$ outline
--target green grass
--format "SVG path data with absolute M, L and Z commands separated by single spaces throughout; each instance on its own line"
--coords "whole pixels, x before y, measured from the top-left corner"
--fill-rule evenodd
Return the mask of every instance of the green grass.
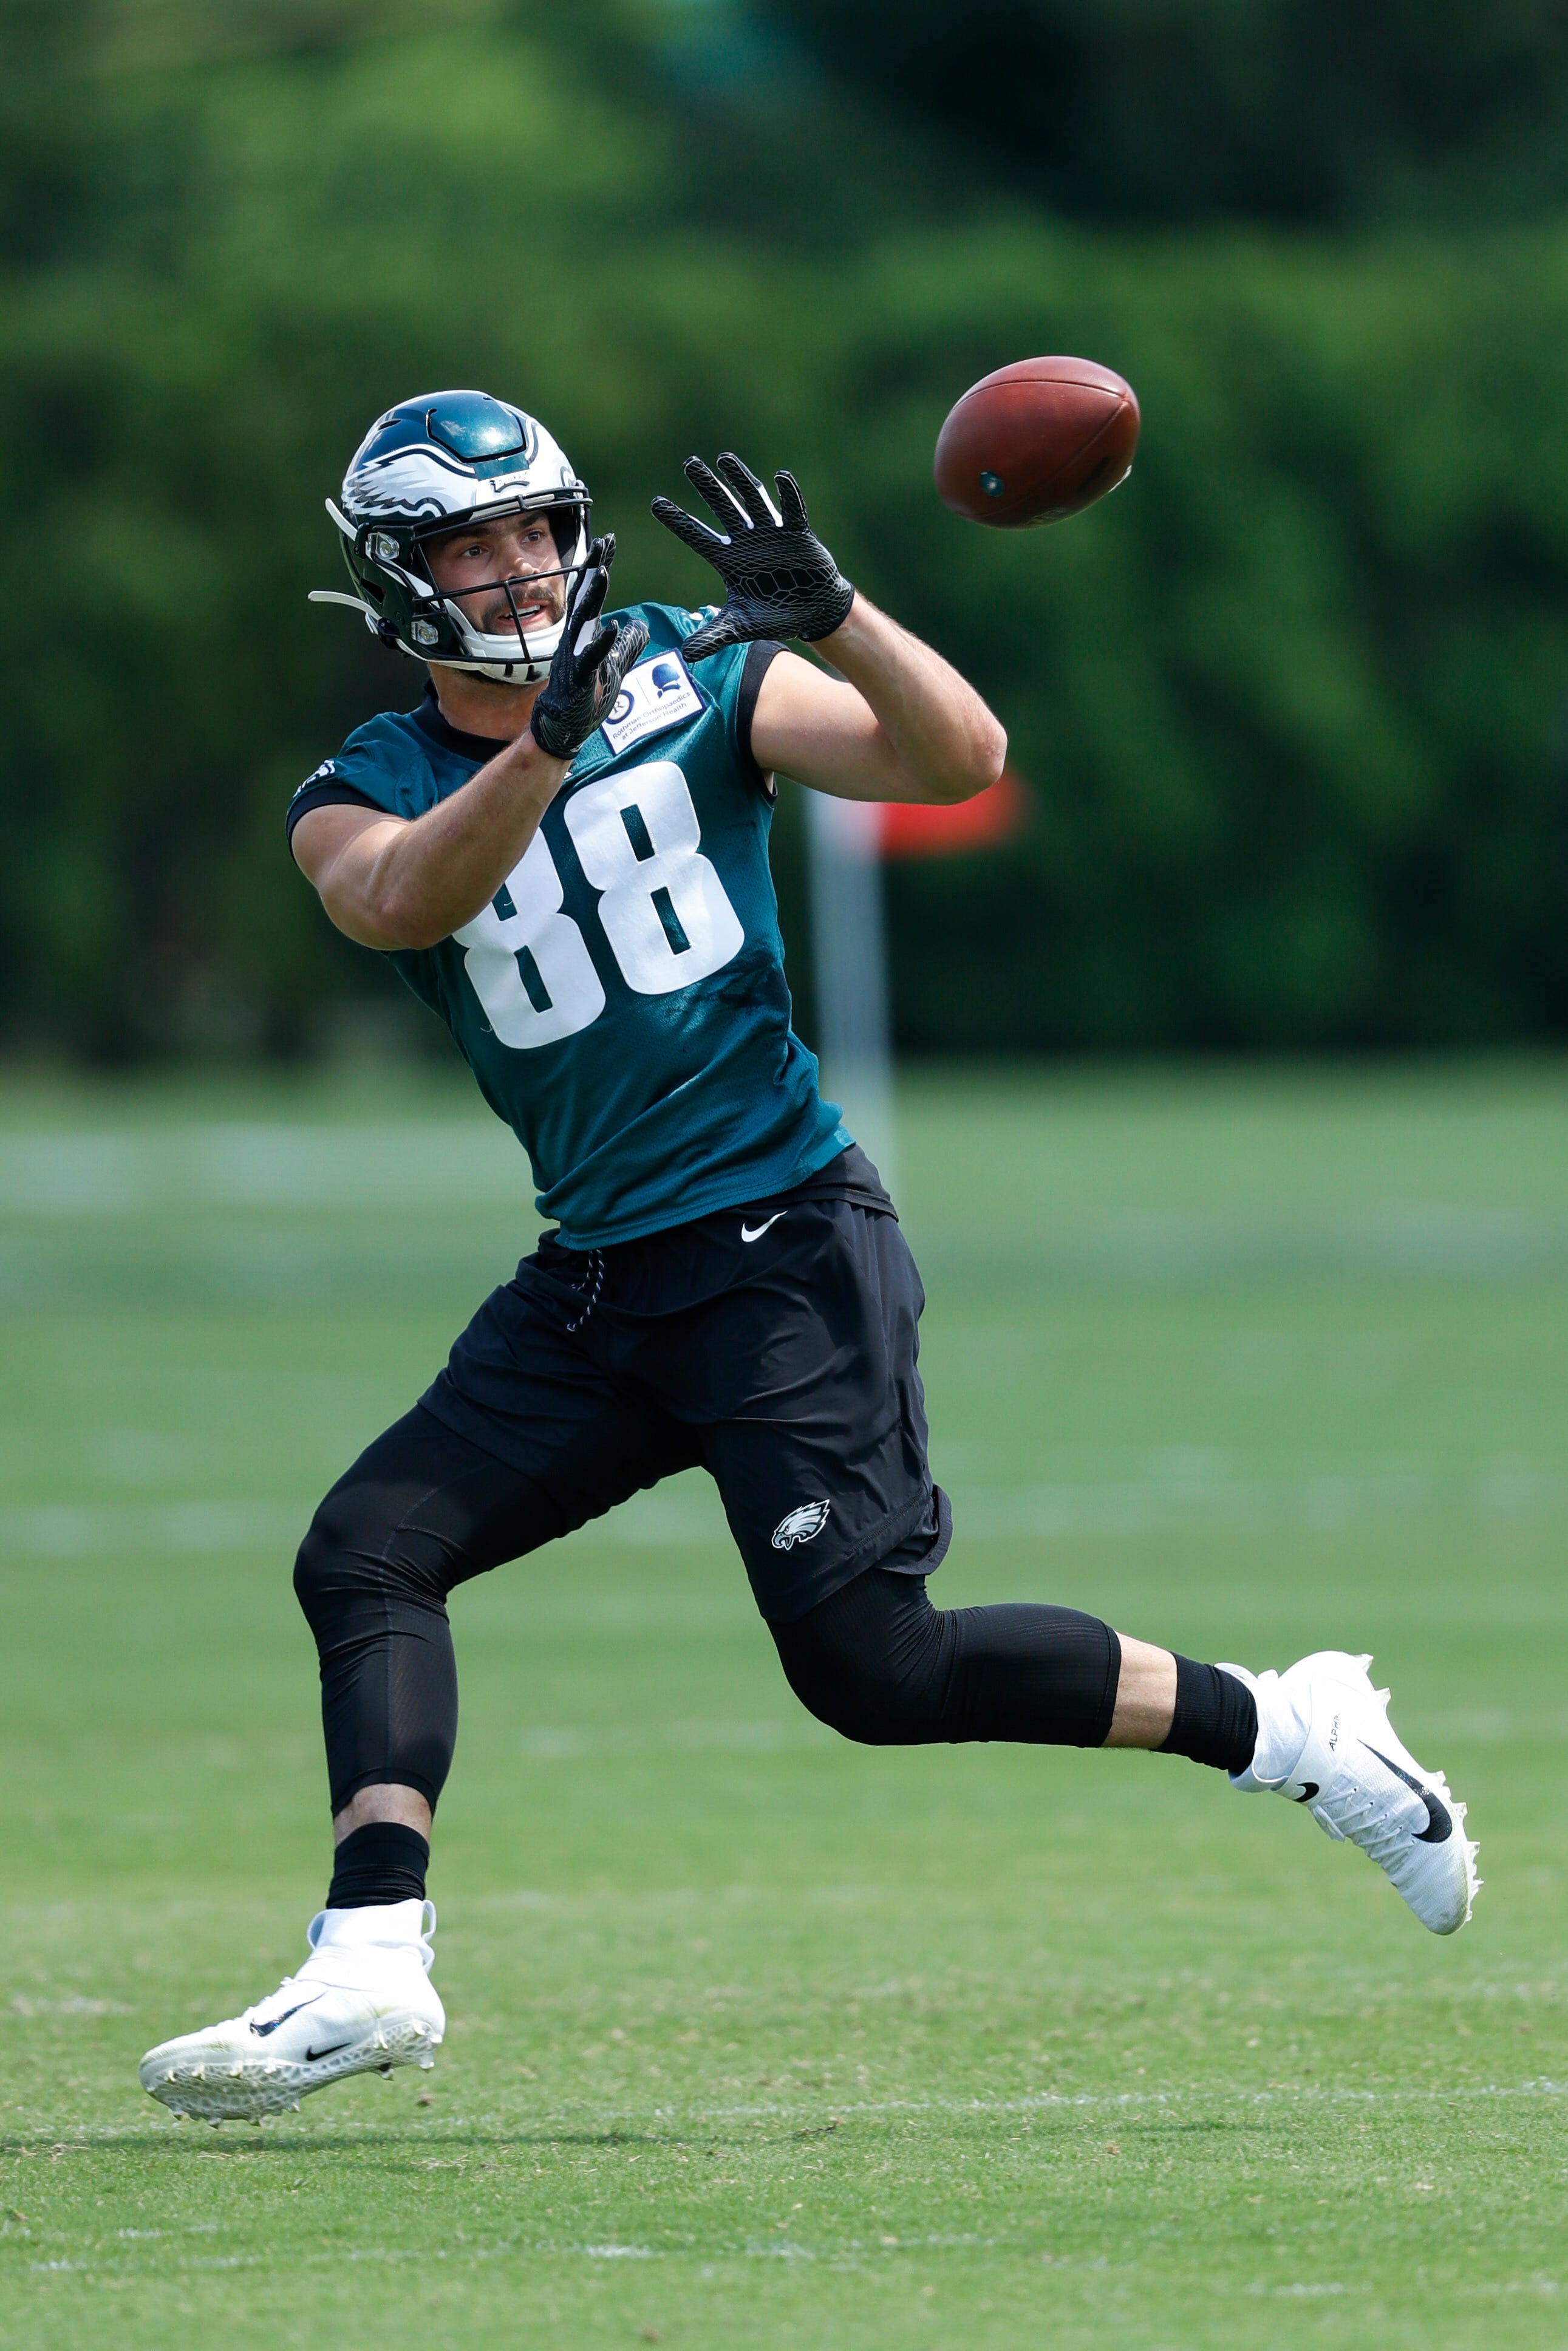
M 930 1290 L 925 1353 L 937 1468 L 959 1530 L 939 1597 L 1053 1596 L 1198 1654 L 1275 1664 L 1320 1644 L 1374 1648 L 1408 1741 L 1469 1798 L 1488 1884 L 1473 1926 L 1453 1943 L 1427 1938 L 1366 1864 L 1292 1813 L 1176 1760 L 1007 1750 L 853 1750 L 796 1709 L 701 1481 L 683 1482 L 456 1600 L 465 1719 L 433 1876 L 449 2035 L 436 2074 L 350 2083 L 267 2129 L 173 2127 L 134 2082 L 145 2044 L 254 1999 L 298 1959 L 327 1860 L 311 1655 L 287 1585 L 293 1542 L 319 1490 L 427 1378 L 465 1314 L 535 1229 L 503 1136 L 444 1081 L 81 1090 L 15 1082 L 0 1098 L 4 1637 L 0 1751 L 7 1837 L 0 2331 L 26 2346 L 809 2346 L 829 2351 L 1013 2351 L 1013 2346 L 1560 2346 L 1568 2335 L 1563 1923 L 1563 1553 L 1568 1527 L 1568 1105 L 1561 1069 L 921 1081 L 906 1092 L 902 1196 Z

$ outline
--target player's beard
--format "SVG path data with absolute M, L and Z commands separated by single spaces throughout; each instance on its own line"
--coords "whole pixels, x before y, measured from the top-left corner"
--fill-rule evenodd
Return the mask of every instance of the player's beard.
M 566 581 L 560 577 L 552 576 L 512 582 L 512 596 L 518 610 L 537 602 L 542 609 L 522 620 L 522 633 L 525 637 L 557 626 L 564 618 L 566 604 Z M 497 589 L 484 605 L 477 620 L 471 619 L 469 623 L 484 635 L 502 636 L 518 633 L 513 605 L 503 590 Z

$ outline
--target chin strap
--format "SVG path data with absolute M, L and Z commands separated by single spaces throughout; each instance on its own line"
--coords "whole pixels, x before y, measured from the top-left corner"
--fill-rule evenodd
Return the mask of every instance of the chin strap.
M 524 687 L 539 683 L 549 675 L 549 664 L 542 662 L 482 664 L 451 660 L 434 661 L 424 656 L 425 665 L 431 669 L 441 667 L 460 674 L 512 686 Z M 505 671 L 524 671 L 524 675 L 504 674 Z

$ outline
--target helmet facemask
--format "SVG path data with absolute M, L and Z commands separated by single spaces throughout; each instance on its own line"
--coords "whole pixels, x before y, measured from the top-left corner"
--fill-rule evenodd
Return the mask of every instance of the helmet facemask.
M 458 590 L 436 588 L 423 542 L 455 535 L 449 525 L 415 534 L 414 559 L 429 581 L 428 591 L 455 632 L 462 654 L 431 652 L 423 656 L 434 664 L 517 684 L 532 684 L 545 677 L 564 627 L 576 580 L 587 565 L 586 499 L 548 506 L 542 509 L 549 522 L 558 559 L 555 567 L 493 579 L 474 587 Z M 555 583 L 560 610 L 547 619 L 524 621 L 524 615 L 543 583 Z M 493 606 L 498 590 L 504 596 L 510 623 L 496 629 Z M 465 520 L 464 527 L 501 518 L 507 509 L 497 508 Z M 422 635 L 417 617 L 412 633 Z

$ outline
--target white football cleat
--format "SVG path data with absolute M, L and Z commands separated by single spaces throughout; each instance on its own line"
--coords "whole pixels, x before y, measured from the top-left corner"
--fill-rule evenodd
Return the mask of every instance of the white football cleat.
M 322 1911 L 309 1924 L 310 1955 L 296 1975 L 240 2016 L 163 2043 L 143 2056 L 139 2070 L 141 2085 L 180 2116 L 187 2114 L 216 2124 L 227 2119 L 254 2120 L 298 2105 L 301 2096 L 353 2074 L 412 2064 L 429 2069 L 444 2033 L 444 2009 L 428 1980 L 435 1920 L 434 1905 L 411 1900 L 397 1904 Z
M 1425 1772 L 1394 1733 L 1387 1719 L 1388 1691 L 1374 1689 L 1367 1670 L 1372 1658 L 1332 1651 L 1311 1654 L 1281 1674 L 1256 1676 L 1229 1664 L 1221 1667 L 1251 1687 L 1258 1707 L 1259 1740 L 1252 1765 L 1230 1780 L 1240 1792 L 1271 1791 L 1306 1807 L 1329 1836 L 1355 1843 L 1381 1868 L 1422 1924 L 1437 1934 L 1453 1934 L 1469 1921 L 1479 1883 L 1474 1869 L 1478 1848 L 1463 1833 L 1467 1807 L 1452 1799 L 1444 1775 Z

